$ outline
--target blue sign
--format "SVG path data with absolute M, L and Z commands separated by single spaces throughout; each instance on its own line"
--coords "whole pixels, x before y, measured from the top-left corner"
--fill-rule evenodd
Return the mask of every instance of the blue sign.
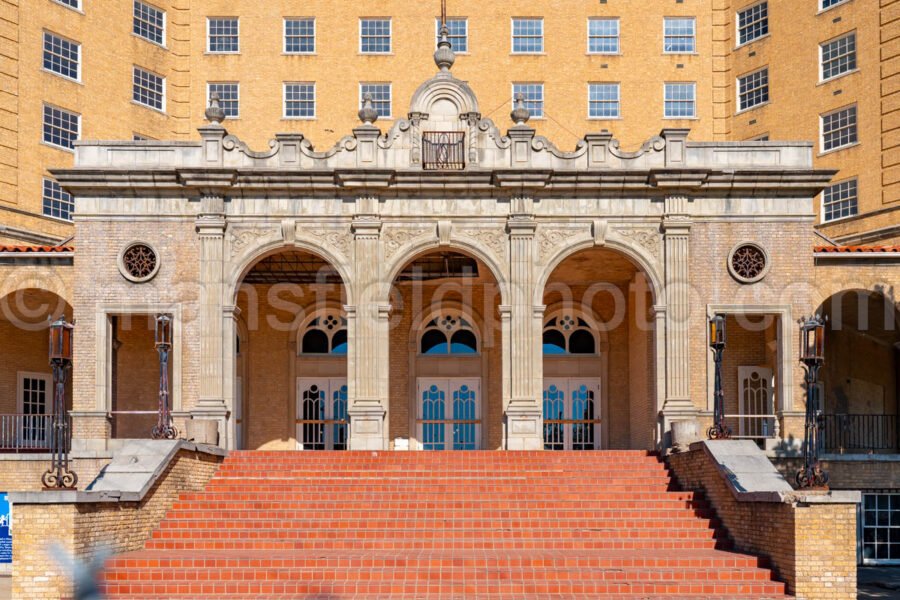
M 11 507 L 6 493 L 0 492 L 0 563 L 12 563 L 12 558 L 11 511 Z

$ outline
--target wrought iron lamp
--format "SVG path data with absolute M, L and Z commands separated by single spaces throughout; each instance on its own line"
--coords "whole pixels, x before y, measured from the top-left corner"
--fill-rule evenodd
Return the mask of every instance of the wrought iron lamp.
M 818 374 L 824 362 L 825 321 L 821 316 L 817 315 L 809 319 L 802 318 L 800 328 L 800 360 L 804 365 L 806 372 L 807 397 L 805 418 L 804 463 L 796 476 L 796 482 L 799 488 L 826 487 L 829 479 L 827 472 L 823 470 L 819 461 L 819 455 L 822 449 L 822 433 L 824 416 L 820 406 L 819 397 Z
M 158 352 L 160 365 L 159 384 L 158 420 L 151 433 L 152 439 L 174 439 L 177 435 L 177 431 L 173 425 L 169 404 L 169 389 L 168 368 L 169 354 L 172 347 L 172 320 L 170 316 L 165 314 L 160 314 L 156 316 L 155 329 L 155 346 Z
M 53 373 L 54 390 L 51 432 L 51 467 L 42 475 L 42 483 L 45 489 L 74 489 L 77 483 L 77 475 L 69 469 L 69 430 L 68 417 L 65 405 L 65 386 L 72 363 L 72 343 L 74 326 L 66 321 L 63 315 L 57 320 L 52 322 L 49 328 L 49 360 Z
M 722 314 L 716 314 L 709 319 L 709 345 L 714 353 L 715 375 L 714 400 L 714 421 L 712 426 L 707 430 L 708 439 L 727 439 L 731 437 L 731 432 L 726 423 L 725 419 L 724 396 L 722 385 L 722 362 L 724 350 L 726 346 L 726 317 Z

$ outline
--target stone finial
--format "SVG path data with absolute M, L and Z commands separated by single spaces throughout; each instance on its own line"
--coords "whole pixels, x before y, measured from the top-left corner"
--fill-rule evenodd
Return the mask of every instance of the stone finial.
M 225 119 L 226 115 L 224 110 L 220 104 L 220 98 L 218 92 L 213 92 L 210 96 L 209 105 L 205 112 L 205 116 L 207 120 L 215 124 L 220 125 Z
M 366 125 L 371 125 L 378 119 L 378 113 L 374 106 L 372 96 L 369 92 L 363 95 L 363 105 L 358 113 L 359 119 Z
M 530 112 L 525 105 L 524 98 L 525 98 L 523 93 L 520 92 L 515 95 L 514 102 L 514 107 L 510 114 L 511 118 L 516 125 L 524 125 L 529 120 L 531 116 Z
M 442 23 L 440 30 L 440 37 L 437 48 L 434 54 L 434 60 L 441 72 L 448 72 L 455 62 L 456 58 L 452 49 L 452 45 L 449 39 L 449 31 L 445 22 Z

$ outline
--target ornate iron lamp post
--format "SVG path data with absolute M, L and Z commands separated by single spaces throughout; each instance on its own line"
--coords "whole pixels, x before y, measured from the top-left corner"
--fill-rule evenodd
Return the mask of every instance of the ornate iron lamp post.
M 62 315 L 57 321 L 51 323 L 49 330 L 49 360 L 53 373 L 54 389 L 51 431 L 51 467 L 42 475 L 42 483 L 45 489 L 74 489 L 77 483 L 77 475 L 69 469 L 69 443 L 68 420 L 65 404 L 65 385 L 72 363 L 72 353 L 73 325 L 66 322 Z
M 160 368 L 159 377 L 159 391 L 158 420 L 151 433 L 152 439 L 174 439 L 177 435 L 177 431 L 173 425 L 169 404 L 168 358 L 172 345 L 172 318 L 164 313 L 156 316 L 155 331 L 155 346 L 159 355 Z
M 822 429 L 824 416 L 820 407 L 819 397 L 818 374 L 824 362 L 825 321 L 817 315 L 809 319 L 801 319 L 800 334 L 800 360 L 804 365 L 806 372 L 807 397 L 805 418 L 804 465 L 797 473 L 796 482 L 799 488 L 820 487 L 827 487 L 829 477 L 819 462 L 819 455 L 822 449 Z
M 725 419 L 724 396 L 722 385 L 722 362 L 724 350 L 726 346 L 726 316 L 721 314 L 717 314 L 709 319 L 709 345 L 714 353 L 715 375 L 714 400 L 714 424 L 707 430 L 708 439 L 729 439 L 732 431 L 727 427 Z

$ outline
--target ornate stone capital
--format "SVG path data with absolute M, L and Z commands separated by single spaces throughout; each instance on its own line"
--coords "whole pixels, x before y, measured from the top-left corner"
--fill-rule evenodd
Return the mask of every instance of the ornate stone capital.
M 351 231 L 355 239 L 371 239 L 375 240 L 379 239 L 383 223 L 381 219 L 376 215 L 361 215 L 353 218 L 351 225 Z

